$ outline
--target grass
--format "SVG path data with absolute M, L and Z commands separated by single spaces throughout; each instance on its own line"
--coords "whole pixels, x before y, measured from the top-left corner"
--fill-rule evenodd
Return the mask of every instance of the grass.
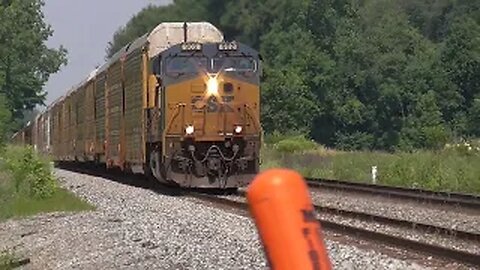
M 29 263 L 31 261 L 27 258 L 28 259 L 22 259 L 12 253 L 7 251 L 2 251 L 4 252 L 0 252 L 0 270 L 5 270 L 16 269 L 21 266 Z
M 44 199 L 32 198 L 24 196 L 16 196 L 6 200 L 0 207 L 0 221 L 12 218 L 33 216 L 40 213 L 59 212 L 75 212 L 89 210 L 93 210 L 94 207 L 81 200 L 65 189 L 58 188 L 52 196 Z
M 480 150 L 475 147 L 469 151 L 470 146 L 460 146 L 439 151 L 419 151 L 412 153 L 352 152 L 346 152 L 330 150 L 318 145 L 312 145 L 312 142 L 300 137 L 294 138 L 290 137 L 276 142 L 270 142 L 262 149 L 263 170 L 274 167 L 282 167 L 296 170 L 306 177 L 335 179 L 362 182 L 371 182 L 371 166 L 377 166 L 378 172 L 377 183 L 394 186 L 423 188 L 428 190 L 458 192 L 473 193 L 480 194 Z M 298 141 L 294 143 L 288 142 L 289 147 L 279 147 L 284 140 Z
M 53 175 L 49 160 L 36 154 L 31 148 L 9 147 L 5 151 L 0 158 L 0 222 L 12 218 L 17 218 L 26 217 L 42 213 L 55 212 L 75 212 L 94 209 L 94 207 L 78 198 L 68 191 L 59 187 L 57 182 Z
M 17 258 L 13 255 L 9 253 L 5 252 L 1 252 L 0 255 L 0 270 L 7 270 L 12 269 L 14 268 L 10 266 L 16 259 Z

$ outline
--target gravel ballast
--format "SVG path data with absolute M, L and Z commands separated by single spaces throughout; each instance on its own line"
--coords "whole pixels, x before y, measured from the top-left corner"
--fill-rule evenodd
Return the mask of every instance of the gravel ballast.
M 23 220 L 11 220 L 0 224 L 0 250 L 10 250 L 22 257 L 29 257 L 32 261 L 24 269 L 268 269 L 253 221 L 248 218 L 229 211 L 205 205 L 192 198 L 159 194 L 155 191 L 123 184 L 102 178 L 75 173 L 63 170 L 55 170 L 61 180 L 62 185 L 97 207 L 96 211 L 73 214 L 60 213 L 43 215 Z M 327 241 L 328 250 L 335 269 L 425 269 L 417 265 L 392 258 L 372 250 L 365 250 L 331 241 Z

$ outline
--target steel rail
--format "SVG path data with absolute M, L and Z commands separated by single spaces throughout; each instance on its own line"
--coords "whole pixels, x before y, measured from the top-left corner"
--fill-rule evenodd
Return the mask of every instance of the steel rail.
M 319 215 L 320 213 L 339 215 L 344 217 L 367 221 L 372 221 L 388 225 L 392 225 L 409 229 L 420 230 L 427 233 L 433 233 L 452 237 L 464 240 L 480 242 L 480 234 L 472 232 L 437 226 L 435 225 L 401 219 L 392 218 L 384 216 L 373 214 L 357 211 L 353 211 L 315 204 L 314 207 Z M 247 193 L 243 190 L 239 190 L 238 194 L 245 197 Z
M 469 194 L 458 193 L 440 192 L 419 189 L 398 187 L 354 182 L 316 178 L 305 178 L 309 187 L 314 188 L 323 188 L 343 190 L 349 192 L 356 192 L 383 196 L 388 197 L 421 201 L 431 203 L 449 205 L 457 205 L 462 207 L 471 208 L 478 210 L 480 209 L 480 196 Z
M 469 264 L 475 266 L 480 266 L 480 255 L 471 253 L 464 251 L 449 248 L 408 239 L 368 230 L 361 228 L 351 226 L 337 223 L 321 219 L 317 219 L 321 224 L 322 228 L 343 233 L 367 240 L 381 242 L 392 246 L 399 247 L 422 253 L 440 257 L 441 258 L 446 258 L 465 264 Z
M 452 260 L 465 264 L 469 264 L 475 266 L 480 266 L 480 254 L 473 254 L 468 252 L 426 243 L 399 237 L 383 233 L 368 230 L 323 219 L 317 219 L 323 228 L 330 231 L 349 235 L 369 241 L 380 242 L 394 247 L 398 247 L 422 253 Z M 206 201 L 217 203 L 237 209 L 245 211 L 249 210 L 248 204 L 244 202 L 236 201 L 231 200 L 212 195 L 197 193 L 191 193 L 190 196 Z
M 321 213 L 337 215 L 344 217 L 351 218 L 359 220 L 380 223 L 386 225 L 395 226 L 404 228 L 409 229 L 422 231 L 426 233 L 430 233 L 452 237 L 459 239 L 470 241 L 475 241 L 480 242 L 480 234 L 466 231 L 448 228 L 412 221 L 402 219 L 398 219 L 362 212 L 352 211 L 324 206 L 314 205 L 314 207 L 320 215 Z

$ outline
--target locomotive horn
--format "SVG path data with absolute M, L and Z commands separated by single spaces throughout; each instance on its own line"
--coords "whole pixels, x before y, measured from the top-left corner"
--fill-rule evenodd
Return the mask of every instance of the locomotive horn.
M 184 37 L 184 43 L 188 42 L 187 41 L 187 24 L 185 21 L 183 25 Z

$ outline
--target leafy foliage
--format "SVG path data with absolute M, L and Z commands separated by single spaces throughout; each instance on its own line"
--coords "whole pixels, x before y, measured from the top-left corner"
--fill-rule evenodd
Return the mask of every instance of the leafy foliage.
M 4 251 L 0 252 L 0 269 L 8 270 L 13 269 L 15 268 L 11 266 L 15 261 L 17 259 L 15 255 L 8 251 Z
M 12 177 L 14 184 L 14 192 L 26 194 L 34 198 L 48 198 L 52 196 L 57 188 L 55 180 L 53 176 L 50 163 L 35 153 L 31 147 L 22 148 L 18 147 L 9 147 L 3 158 L 0 159 L 0 163 L 3 163 L 4 169 Z
M 343 149 L 356 149 L 413 150 L 419 148 L 441 148 L 448 140 L 465 137 L 480 136 L 480 1 L 432 0 L 304 0 L 300 1 L 278 0 L 257 1 L 177 0 L 167 7 L 147 7 L 116 33 L 108 51 L 108 55 L 162 21 L 207 20 L 218 26 L 228 39 L 235 39 L 259 49 L 264 59 L 265 73 L 262 83 L 262 122 L 267 133 L 295 130 L 306 133 L 322 144 Z
M 9 125 L 11 118 L 11 114 L 9 108 L 7 107 L 7 103 L 5 98 L 1 93 L 0 95 L 0 151 L 2 147 L 3 148 L 7 138 L 7 136 L 9 129 Z
M 276 150 L 280 153 L 296 153 L 310 151 L 314 150 L 318 148 L 318 145 L 314 142 L 300 135 L 301 136 L 290 137 L 282 140 L 278 142 L 273 146 L 275 150 Z
M 44 16 L 41 9 L 44 3 L 40 0 L 7 0 L 0 3 L 0 92 L 6 98 L 8 105 L 11 109 L 15 118 L 21 118 L 23 109 L 29 110 L 33 109 L 37 104 L 42 104 L 46 94 L 43 87 L 49 78 L 50 74 L 57 72 L 62 64 L 66 64 L 66 50 L 62 47 L 55 49 L 48 48 L 45 44 L 47 40 L 53 33 L 49 25 L 44 22 Z
M 31 147 L 25 148 L 9 146 L 6 151 L 0 154 L 0 222 L 13 217 L 23 217 L 47 212 L 92 210 L 94 207 L 86 202 L 78 198 L 72 193 L 58 186 L 57 182 L 54 177 L 52 169 L 49 160 L 36 154 Z M 9 258 L 3 257 L 0 251 L 0 270 L 2 262 Z

